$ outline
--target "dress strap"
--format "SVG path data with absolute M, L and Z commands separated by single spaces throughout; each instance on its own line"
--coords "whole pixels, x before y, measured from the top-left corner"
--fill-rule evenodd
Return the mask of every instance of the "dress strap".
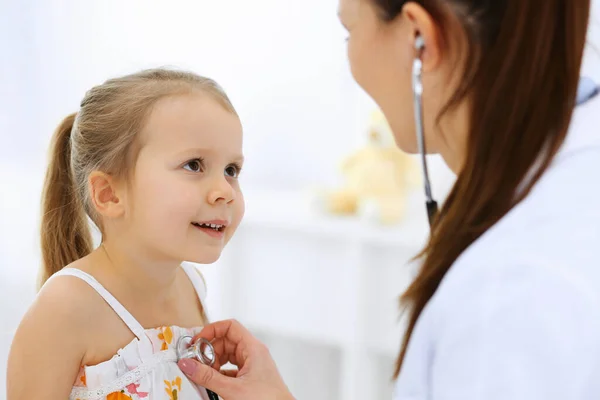
M 83 271 L 78 269 L 68 267 L 70 268 L 64 268 L 53 275 L 52 277 L 59 276 L 73 276 L 81 279 L 91 286 L 108 304 L 123 321 L 139 340 L 143 341 L 147 340 L 144 328 L 119 301 L 98 282 L 94 277 Z
M 191 282 L 196 292 L 199 299 L 208 323 L 210 319 L 208 315 L 208 311 L 205 303 L 207 291 L 206 283 L 200 271 L 192 263 L 183 262 L 181 265 Z

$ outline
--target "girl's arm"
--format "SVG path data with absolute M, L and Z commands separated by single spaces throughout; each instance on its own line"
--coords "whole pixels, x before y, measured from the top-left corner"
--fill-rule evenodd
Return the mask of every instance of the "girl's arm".
M 86 348 L 86 303 L 85 283 L 74 282 L 76 278 L 62 277 L 48 282 L 22 320 L 16 332 L 11 348 L 8 362 L 7 385 L 7 400 L 64 400 L 69 398 L 69 394 L 77 376 Z

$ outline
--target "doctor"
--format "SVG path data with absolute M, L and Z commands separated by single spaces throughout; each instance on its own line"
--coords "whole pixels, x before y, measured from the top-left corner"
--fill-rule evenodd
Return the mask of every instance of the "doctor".
M 600 399 L 600 104 L 595 96 L 575 109 L 581 63 L 586 37 L 590 0 L 340 0 L 340 19 L 349 32 L 348 52 L 354 79 L 373 97 L 388 118 L 398 146 L 408 152 L 439 153 L 457 176 L 456 184 L 440 209 L 431 197 L 425 162 L 426 202 L 432 217 L 431 237 L 421 257 L 421 270 L 401 299 L 410 316 L 406 334 L 401 342 L 395 370 L 397 400 L 586 400 Z M 192 360 L 180 360 L 180 368 L 197 382 L 229 400 L 292 399 L 266 347 L 236 321 L 222 321 L 207 326 L 199 336 L 212 341 L 219 358 L 216 368 L 230 360 L 240 368 L 236 377 L 225 376 Z M 595 88 L 578 93 L 585 99 L 594 95 Z

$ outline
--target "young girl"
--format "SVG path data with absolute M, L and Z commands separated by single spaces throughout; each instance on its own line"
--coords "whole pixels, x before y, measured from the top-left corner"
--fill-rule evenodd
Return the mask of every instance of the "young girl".
M 244 203 L 238 180 L 242 162 L 242 128 L 238 117 L 228 98 L 212 80 L 189 73 L 158 69 L 146 71 L 108 81 L 90 90 L 82 101 L 80 110 L 63 121 L 54 135 L 44 191 L 41 235 L 43 262 L 42 287 L 37 298 L 19 326 L 12 345 L 8 368 L 8 399 L 91 399 L 126 400 L 133 399 L 208 399 L 205 389 L 197 387 L 178 369 L 175 348 L 179 337 L 196 334 L 206 322 L 204 304 L 205 286 L 199 272 L 182 262 L 211 263 L 217 260 L 243 217 Z M 100 246 L 93 250 L 88 218 L 98 227 L 102 238 Z

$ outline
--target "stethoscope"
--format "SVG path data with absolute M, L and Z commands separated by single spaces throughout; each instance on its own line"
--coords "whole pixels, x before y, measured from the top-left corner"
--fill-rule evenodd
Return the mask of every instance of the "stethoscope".
M 192 344 L 193 338 L 192 336 L 183 336 L 178 339 L 176 347 L 177 358 L 178 360 L 187 358 L 196 360 L 208 366 L 212 367 L 216 360 L 216 353 L 212 344 L 208 340 L 201 338 Z M 219 400 L 219 396 L 210 390 L 206 389 L 208 396 L 210 400 Z
M 412 80 L 413 93 L 414 97 L 415 121 L 418 149 L 421 159 L 421 165 L 424 182 L 424 186 L 426 201 L 426 209 L 430 227 L 431 227 L 438 210 L 437 202 L 433 198 L 427 165 L 424 133 L 422 97 L 423 92 L 422 77 L 422 62 L 421 58 L 425 45 L 423 38 L 419 35 L 416 39 L 415 44 L 415 48 L 417 55 L 413 63 Z
M 422 74 L 422 62 L 421 58 L 425 45 L 423 37 L 418 35 L 415 42 L 415 48 L 417 55 L 413 63 L 412 79 L 412 83 L 414 98 L 415 116 L 415 120 L 418 148 L 420 154 L 422 171 L 426 201 L 426 209 L 430 227 L 432 227 L 434 219 L 438 210 L 437 202 L 433 198 L 428 170 L 427 166 L 423 120 L 422 93 L 423 95 Z M 580 105 L 593 98 L 600 93 L 600 87 L 591 79 L 586 77 L 582 77 L 579 83 L 576 102 L 576 105 Z

